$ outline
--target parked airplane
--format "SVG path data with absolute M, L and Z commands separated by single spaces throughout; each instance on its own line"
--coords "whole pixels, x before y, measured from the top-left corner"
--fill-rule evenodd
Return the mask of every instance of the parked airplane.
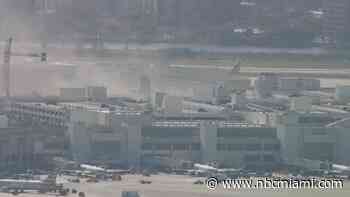
M 200 170 L 204 171 L 220 173 L 237 172 L 241 171 L 241 169 L 231 168 L 218 168 L 208 165 L 200 164 L 196 163 L 198 164 L 194 164 L 194 168 Z
M 87 164 L 81 164 L 80 167 L 85 170 L 88 171 L 92 172 L 93 173 L 101 173 L 118 174 L 125 174 L 130 173 L 130 170 L 113 169 L 107 169 L 103 167 L 95 166 Z
M 302 158 L 304 159 L 300 159 L 295 162 L 294 165 L 300 167 L 309 171 L 319 171 L 326 174 L 333 174 L 350 176 L 350 167 L 348 166 L 337 164 L 332 163 L 330 162 L 326 162 L 317 160 L 313 160 Z
M 85 170 L 93 172 L 106 172 L 106 169 L 101 167 L 91 165 L 85 164 L 81 164 L 80 167 Z
M 232 67 L 230 66 L 222 66 L 204 65 L 178 65 L 172 64 L 168 66 L 168 68 L 187 69 L 202 69 L 215 70 L 219 70 L 230 71 L 229 74 L 231 75 L 239 73 L 241 68 L 241 61 L 238 57 L 235 61 L 234 65 Z

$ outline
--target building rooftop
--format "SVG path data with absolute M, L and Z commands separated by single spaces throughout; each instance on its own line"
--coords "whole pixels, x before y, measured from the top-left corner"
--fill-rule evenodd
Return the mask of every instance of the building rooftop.
M 194 120 L 192 121 L 156 121 L 152 122 L 152 126 L 157 127 L 200 127 L 200 125 L 201 121 L 198 121 Z M 257 124 L 252 124 L 244 122 L 226 121 L 215 121 L 217 124 L 219 128 L 269 128 L 265 125 Z
M 12 106 L 25 106 L 38 108 L 42 108 L 56 110 L 60 110 L 62 109 L 63 111 L 64 107 L 63 106 L 50 104 L 42 103 L 38 103 L 22 102 L 18 102 L 14 103 L 11 103 Z
M 155 127 L 199 127 L 200 125 L 200 121 L 155 121 L 157 122 L 152 122 L 152 126 Z
M 59 105 L 66 107 L 69 109 L 74 110 L 72 109 L 79 110 L 94 111 L 104 113 L 109 113 L 119 115 L 141 115 L 142 113 L 142 111 L 138 110 L 128 107 L 116 105 L 105 104 L 101 103 L 89 102 L 79 102 L 77 103 L 60 103 Z
M 219 127 L 222 128 L 238 128 L 236 127 L 243 128 L 267 128 L 267 126 L 266 125 L 258 124 L 254 124 L 243 122 L 224 121 L 220 122 L 219 123 Z

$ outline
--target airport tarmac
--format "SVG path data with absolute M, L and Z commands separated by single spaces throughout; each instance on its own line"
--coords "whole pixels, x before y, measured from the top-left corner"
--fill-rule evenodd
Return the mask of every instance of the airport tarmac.
M 321 79 L 321 83 L 322 87 L 333 88 L 337 85 L 350 85 L 350 69 L 346 68 L 314 68 L 306 66 L 302 68 L 283 67 L 282 68 L 251 66 L 242 66 L 241 72 L 235 76 L 232 76 L 227 73 L 227 69 L 196 69 L 177 69 L 158 73 L 149 70 L 149 65 L 157 62 L 157 60 L 144 59 L 137 57 L 113 58 L 106 59 L 96 58 L 71 58 L 63 59 L 59 57 L 50 57 L 48 62 L 44 63 L 38 62 L 30 59 L 16 58 L 11 65 L 11 89 L 13 95 L 29 95 L 38 94 L 42 96 L 55 95 L 59 95 L 59 88 L 66 87 L 83 87 L 87 85 L 104 86 L 108 88 L 110 95 L 126 95 L 130 93 L 130 89 L 138 86 L 138 75 L 151 72 L 153 81 L 155 77 L 163 79 L 152 84 L 161 84 L 167 89 L 171 88 L 176 89 L 186 90 L 191 88 L 195 90 L 198 86 L 209 89 L 210 82 L 223 79 L 234 78 L 249 78 L 254 80 L 257 73 L 264 72 L 274 72 L 293 77 L 309 77 Z M 123 81 L 122 76 L 128 78 L 128 81 Z M 162 91 L 163 87 L 153 87 Z
M 85 193 L 87 197 L 120 197 L 122 191 L 138 191 L 141 197 L 221 197 L 230 197 L 234 196 L 245 197 L 255 197 L 299 196 L 304 197 L 308 196 L 329 197 L 329 196 L 336 197 L 350 196 L 350 183 L 345 181 L 344 188 L 340 189 L 330 189 L 326 190 L 314 189 L 282 189 L 278 190 L 268 189 L 247 189 L 233 190 L 220 188 L 214 191 L 208 190 L 205 185 L 198 185 L 192 184 L 199 178 L 179 175 L 169 175 L 161 174 L 159 175 L 153 175 L 150 177 L 144 177 L 140 175 L 124 175 L 122 181 L 112 182 L 109 181 L 96 183 L 90 183 L 82 182 L 78 184 L 65 182 L 64 185 L 70 189 L 74 188 Z M 53 196 L 56 194 L 48 194 L 26 193 L 19 196 L 28 197 Z M 141 184 L 139 180 L 149 180 L 153 182 L 150 184 Z M 12 194 L 0 193 L 0 197 L 14 196 Z M 70 194 L 67 196 L 79 196 L 76 194 Z

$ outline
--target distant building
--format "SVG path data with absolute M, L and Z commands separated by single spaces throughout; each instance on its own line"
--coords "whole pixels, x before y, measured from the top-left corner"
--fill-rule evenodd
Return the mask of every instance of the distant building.
M 162 110 L 166 113 L 182 113 L 183 109 L 183 99 L 185 98 L 178 96 L 166 95 L 163 100 L 162 106 Z
M 42 136 L 40 133 L 35 133 L 29 128 L 26 129 L 22 128 L 1 128 L 0 131 L 0 169 L 7 169 L 11 168 L 16 169 L 16 168 L 20 169 L 27 168 L 31 166 L 35 163 L 35 160 L 39 160 L 43 159 L 43 152 L 39 150 L 35 150 L 35 144 L 39 143 Z M 29 132 L 30 134 L 25 135 Z
M 67 123 L 69 119 L 69 112 L 65 108 L 61 106 L 45 104 L 41 103 L 21 103 L 12 103 L 8 106 L 7 110 L 7 114 L 10 120 L 13 121 L 25 123 L 29 125 L 33 125 L 32 124 L 45 126 L 49 128 L 53 128 L 61 130 L 66 130 L 67 126 Z
M 86 99 L 85 88 L 60 88 L 59 95 L 60 99 L 62 99 L 68 101 L 85 101 Z
M 258 98 L 264 98 L 271 97 L 274 90 L 275 91 L 278 89 L 280 77 L 279 78 L 278 74 L 272 73 L 260 73 L 255 81 L 255 93 Z
M 13 119 L 10 118 L 10 126 L 9 124 L 9 120 L 5 115 L 1 115 L 0 118 L 0 170 L 19 170 L 35 168 L 38 169 L 48 169 L 49 165 L 52 158 L 65 155 L 65 142 L 63 138 L 58 137 L 57 132 L 55 132 L 53 128 L 48 129 L 35 124 L 28 124 L 24 125 L 18 124 L 13 124 Z
M 106 100 L 107 98 L 107 88 L 102 86 L 87 86 L 89 87 L 81 88 L 60 88 L 59 96 L 61 100 L 67 101 L 78 102 L 90 100 L 88 101 L 98 101 L 102 102 Z
M 151 97 L 151 80 L 146 76 L 144 75 L 140 77 L 139 82 L 139 93 L 143 99 L 149 101 Z
M 152 99 L 153 99 L 152 104 L 154 109 L 157 111 L 161 110 L 163 103 L 163 99 L 165 98 L 166 94 L 167 93 L 159 92 L 155 92 Z
M 350 25 L 349 27 L 350 11 L 350 2 L 347 0 L 324 0 L 323 3 L 323 10 L 325 14 L 324 20 L 323 23 L 323 36 L 324 34 L 326 40 L 330 44 L 334 44 L 339 36 L 349 31 Z
M 86 95 L 89 100 L 94 101 L 103 101 L 107 99 L 107 88 L 102 86 L 89 86 L 87 87 L 86 88 Z

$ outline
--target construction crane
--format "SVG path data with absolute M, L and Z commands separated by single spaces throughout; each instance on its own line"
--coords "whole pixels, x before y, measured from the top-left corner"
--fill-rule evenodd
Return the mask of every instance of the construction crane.
M 11 36 L 6 42 L 5 48 L 4 51 L 4 63 L 3 61 L 4 68 L 3 66 L 4 72 L 3 71 L 4 77 L 4 84 L 6 96 L 7 99 L 9 99 L 11 95 L 10 92 L 10 65 L 11 57 L 13 56 L 32 57 L 40 58 L 42 63 L 47 61 L 47 54 L 46 52 L 38 53 L 18 53 L 12 52 L 12 47 L 13 39 Z

